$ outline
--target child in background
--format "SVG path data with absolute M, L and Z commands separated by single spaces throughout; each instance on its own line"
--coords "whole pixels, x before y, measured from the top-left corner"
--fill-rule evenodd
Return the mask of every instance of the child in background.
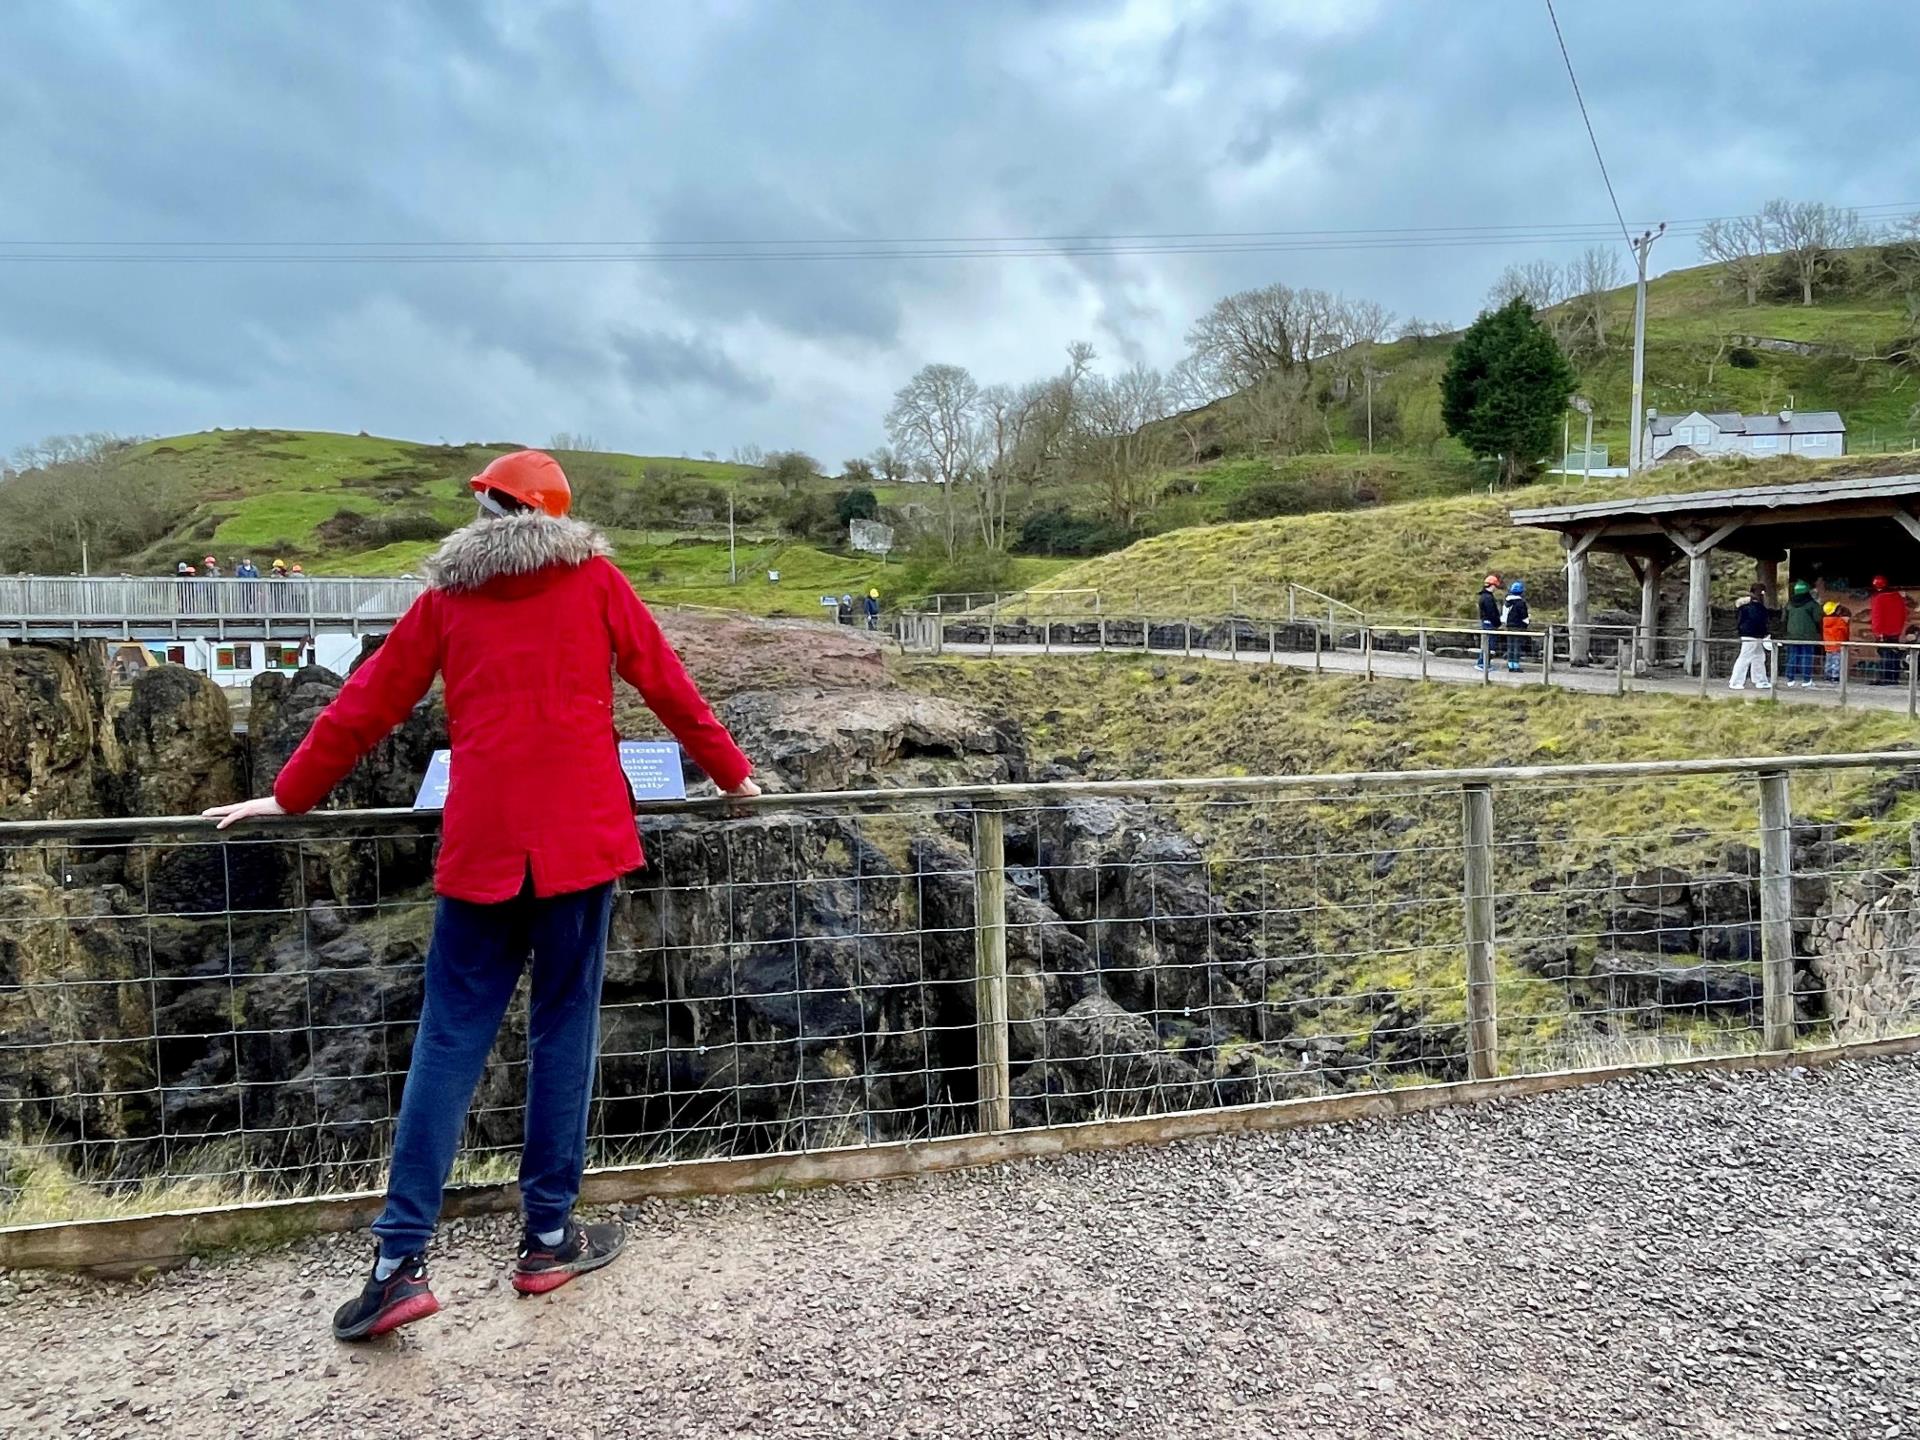
M 1841 676 L 1844 653 L 1843 646 L 1850 636 L 1850 613 L 1834 601 L 1827 601 L 1823 606 L 1822 636 L 1825 648 L 1825 677 L 1830 682 L 1838 682 Z

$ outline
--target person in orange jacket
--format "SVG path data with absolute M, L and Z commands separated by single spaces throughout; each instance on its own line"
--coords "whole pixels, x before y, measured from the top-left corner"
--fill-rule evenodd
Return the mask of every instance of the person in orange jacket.
M 1836 601 L 1826 601 L 1823 608 L 1822 634 L 1825 650 L 1825 677 L 1830 682 L 1838 682 L 1844 663 L 1844 646 L 1850 635 L 1851 617 Z

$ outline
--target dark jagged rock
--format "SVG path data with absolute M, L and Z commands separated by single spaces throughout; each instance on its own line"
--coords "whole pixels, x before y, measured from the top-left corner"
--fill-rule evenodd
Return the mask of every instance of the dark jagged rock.
M 92 644 L 55 642 L 0 648 L 0 818 L 19 819 L 100 814 L 105 788 L 120 771 L 117 736 L 106 718 L 107 676 L 101 647 Z

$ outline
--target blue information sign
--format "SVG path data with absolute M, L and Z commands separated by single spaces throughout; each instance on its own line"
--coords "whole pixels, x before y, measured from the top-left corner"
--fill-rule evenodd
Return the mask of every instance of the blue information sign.
M 685 792 L 680 747 L 673 741 L 624 741 L 619 746 L 622 767 L 636 800 L 649 801 L 685 799 Z M 442 749 L 434 752 L 413 803 L 414 810 L 439 810 L 445 807 L 450 779 L 450 751 Z

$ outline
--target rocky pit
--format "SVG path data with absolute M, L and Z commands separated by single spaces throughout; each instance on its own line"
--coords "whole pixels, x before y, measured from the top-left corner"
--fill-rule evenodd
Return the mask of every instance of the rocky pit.
M 269 1167 L 303 1185 L 363 1181 L 382 1149 L 411 1038 L 429 919 L 430 829 L 211 845 L 204 835 L 13 847 L 0 854 L 0 1145 L 31 1146 L 98 1180 L 130 1182 L 180 1164 L 211 1137 L 247 1137 L 223 1165 Z M 882 817 L 647 821 L 650 864 L 616 908 L 603 1023 L 599 1156 L 731 1153 L 926 1135 L 973 1125 L 974 891 L 968 814 L 936 806 Z M 1164 808 L 1083 799 L 1008 817 L 1009 965 L 1015 1123 L 1032 1124 L 1276 1098 L 1403 1078 L 1461 1079 L 1466 1050 L 1457 1012 L 1387 991 L 1359 997 L 1365 1030 L 1317 1024 L 1323 980 L 1306 921 L 1276 921 L 1271 894 L 1213 864 L 1206 830 Z M 256 679 L 242 737 L 211 681 L 165 666 L 112 693 L 98 651 L 83 645 L 0 650 L 0 818 L 178 815 L 266 789 L 342 679 L 320 668 Z M 1036 760 L 1017 718 L 900 687 L 873 638 L 809 625 L 676 618 L 668 630 L 718 709 L 776 789 L 803 791 L 1072 776 L 1075 762 Z M 1522 942 L 1510 958 L 1619 1030 L 1643 1030 L 1700 1017 L 1742 1023 L 1757 1016 L 1754 855 L 1736 845 L 1710 870 L 1653 869 L 1621 877 L 1569 925 L 1605 935 L 1596 953 Z M 1920 985 L 1891 955 L 1913 955 L 1908 882 L 1858 867 L 1842 893 L 1811 877 L 1799 896 L 1802 1018 L 1863 1023 Z M 358 768 L 336 796 L 344 807 L 406 807 L 446 721 L 430 698 Z M 477 1099 L 470 1144 L 513 1148 L 525 1031 L 511 1021 Z M 1809 877 L 1838 870 L 1839 839 L 1814 826 L 1795 838 Z M 1371 854 L 1351 876 L 1318 875 L 1322 890 L 1395 884 Z M 643 707 L 629 694 L 620 707 L 624 734 L 651 733 Z

